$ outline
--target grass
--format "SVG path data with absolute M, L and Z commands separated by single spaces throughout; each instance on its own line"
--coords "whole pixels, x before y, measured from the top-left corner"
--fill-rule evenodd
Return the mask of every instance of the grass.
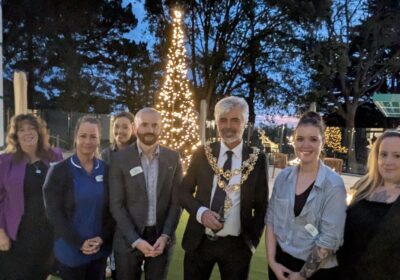
M 177 242 L 174 253 L 169 270 L 168 279 L 171 280 L 183 279 L 183 261 L 184 251 L 181 246 L 181 241 L 188 217 L 188 212 L 184 211 L 181 218 L 176 232 L 177 238 Z M 252 259 L 249 277 L 249 279 L 267 279 L 267 272 L 265 251 L 265 247 L 264 236 L 262 236 L 260 243 Z M 215 280 L 220 279 L 218 267 L 216 265 L 210 279 Z
M 177 242 L 174 249 L 174 253 L 171 262 L 169 270 L 168 279 L 171 280 L 178 280 L 183 279 L 183 261 L 184 251 L 181 246 L 181 241 L 188 217 L 188 213 L 184 211 L 181 218 L 176 232 L 177 238 Z M 252 258 L 251 266 L 250 270 L 249 279 L 268 279 L 267 275 L 267 270 L 265 253 L 265 249 L 264 236 L 262 236 L 260 243 L 255 253 Z M 220 279 L 218 268 L 216 265 L 210 279 L 215 280 Z M 55 280 L 60 279 L 55 277 L 51 277 L 50 280 Z

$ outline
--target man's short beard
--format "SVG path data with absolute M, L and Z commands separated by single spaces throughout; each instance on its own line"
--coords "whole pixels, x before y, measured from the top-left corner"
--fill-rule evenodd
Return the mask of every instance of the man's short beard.
M 149 146 L 154 145 L 158 140 L 158 136 L 152 133 L 140 134 L 142 133 L 137 133 L 137 136 L 140 141 L 141 142 L 146 145 Z M 147 136 L 149 135 L 153 136 L 153 140 L 151 141 L 146 140 L 146 136 Z
M 235 136 L 227 138 L 223 137 L 223 133 L 220 133 L 220 135 L 223 140 L 223 142 L 227 143 L 228 144 L 234 143 L 238 141 L 242 141 L 241 140 L 243 136 L 243 132 L 239 135 L 238 136 L 235 130 L 233 134 Z
M 220 137 L 224 140 L 222 141 L 228 144 L 231 144 L 241 140 L 242 139 L 238 137 L 232 138 L 228 138 L 228 139 Z

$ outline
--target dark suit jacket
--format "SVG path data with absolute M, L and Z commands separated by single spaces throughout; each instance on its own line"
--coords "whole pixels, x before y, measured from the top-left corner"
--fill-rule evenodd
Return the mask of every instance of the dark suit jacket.
M 134 144 L 123 150 L 115 152 L 112 156 L 110 178 L 110 206 L 112 214 L 117 223 L 117 230 L 115 234 L 114 243 L 115 250 L 125 251 L 131 249 L 131 244 L 141 237 L 145 228 L 148 210 L 148 202 L 144 172 L 132 176 L 130 170 L 141 165 L 137 144 Z M 174 235 L 179 219 L 181 213 L 181 209 L 177 201 L 177 190 L 182 178 L 182 167 L 178 153 L 160 145 L 159 160 L 159 171 L 157 183 L 157 203 L 156 216 L 157 222 L 156 226 L 159 235 L 166 234 L 174 239 Z
M 191 163 L 179 189 L 179 196 L 181 205 L 188 211 L 190 215 L 184 235 L 182 243 L 183 248 L 187 251 L 195 250 L 199 245 L 205 231 L 205 227 L 196 220 L 196 216 L 198 209 L 202 206 L 209 208 L 214 175 L 214 173 L 206 158 L 205 154 L 204 147 L 200 147 L 193 155 Z M 257 246 L 264 228 L 264 218 L 267 206 L 268 196 L 268 189 L 265 154 L 261 152 L 259 156 L 254 169 L 241 187 L 240 192 L 240 205 L 241 235 L 252 251 Z M 243 145 L 242 160 L 247 160 L 252 150 L 249 146 Z M 220 143 L 218 142 L 211 145 L 213 155 L 218 159 L 220 147 Z

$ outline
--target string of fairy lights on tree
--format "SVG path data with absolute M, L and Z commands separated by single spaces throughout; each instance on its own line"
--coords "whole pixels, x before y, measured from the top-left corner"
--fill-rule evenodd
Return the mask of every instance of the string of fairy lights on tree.
M 325 131 L 325 147 L 329 149 L 330 149 L 334 156 L 337 153 L 347 153 L 348 149 L 346 147 L 342 146 L 342 135 L 341 131 L 339 127 L 327 127 Z
M 156 107 L 160 112 L 162 116 L 163 126 L 163 132 L 160 136 L 160 142 L 164 145 L 168 146 L 180 152 L 184 166 L 188 166 L 192 152 L 195 150 L 200 143 L 199 138 L 198 119 L 198 115 L 194 108 L 193 95 L 189 88 L 189 82 L 187 78 L 186 56 L 186 52 L 184 44 L 184 35 L 182 23 L 183 13 L 178 10 L 173 10 L 172 25 L 173 23 L 172 40 L 167 55 L 167 63 L 165 73 L 165 79 L 156 100 Z

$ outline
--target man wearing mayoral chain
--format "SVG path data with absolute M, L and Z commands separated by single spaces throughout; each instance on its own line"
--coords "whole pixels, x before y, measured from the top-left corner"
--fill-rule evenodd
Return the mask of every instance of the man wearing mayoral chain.
M 218 264 L 222 279 L 247 279 L 252 256 L 263 232 L 265 215 L 268 197 L 268 188 L 266 166 L 266 157 L 259 149 L 245 145 L 242 139 L 245 126 L 248 121 L 249 109 L 247 102 L 242 98 L 230 96 L 220 100 L 215 107 L 215 118 L 221 141 L 203 146 L 194 153 L 191 163 L 179 189 L 179 198 L 182 205 L 190 215 L 183 238 L 182 245 L 185 251 L 184 264 L 184 279 L 209 279 L 214 265 Z

